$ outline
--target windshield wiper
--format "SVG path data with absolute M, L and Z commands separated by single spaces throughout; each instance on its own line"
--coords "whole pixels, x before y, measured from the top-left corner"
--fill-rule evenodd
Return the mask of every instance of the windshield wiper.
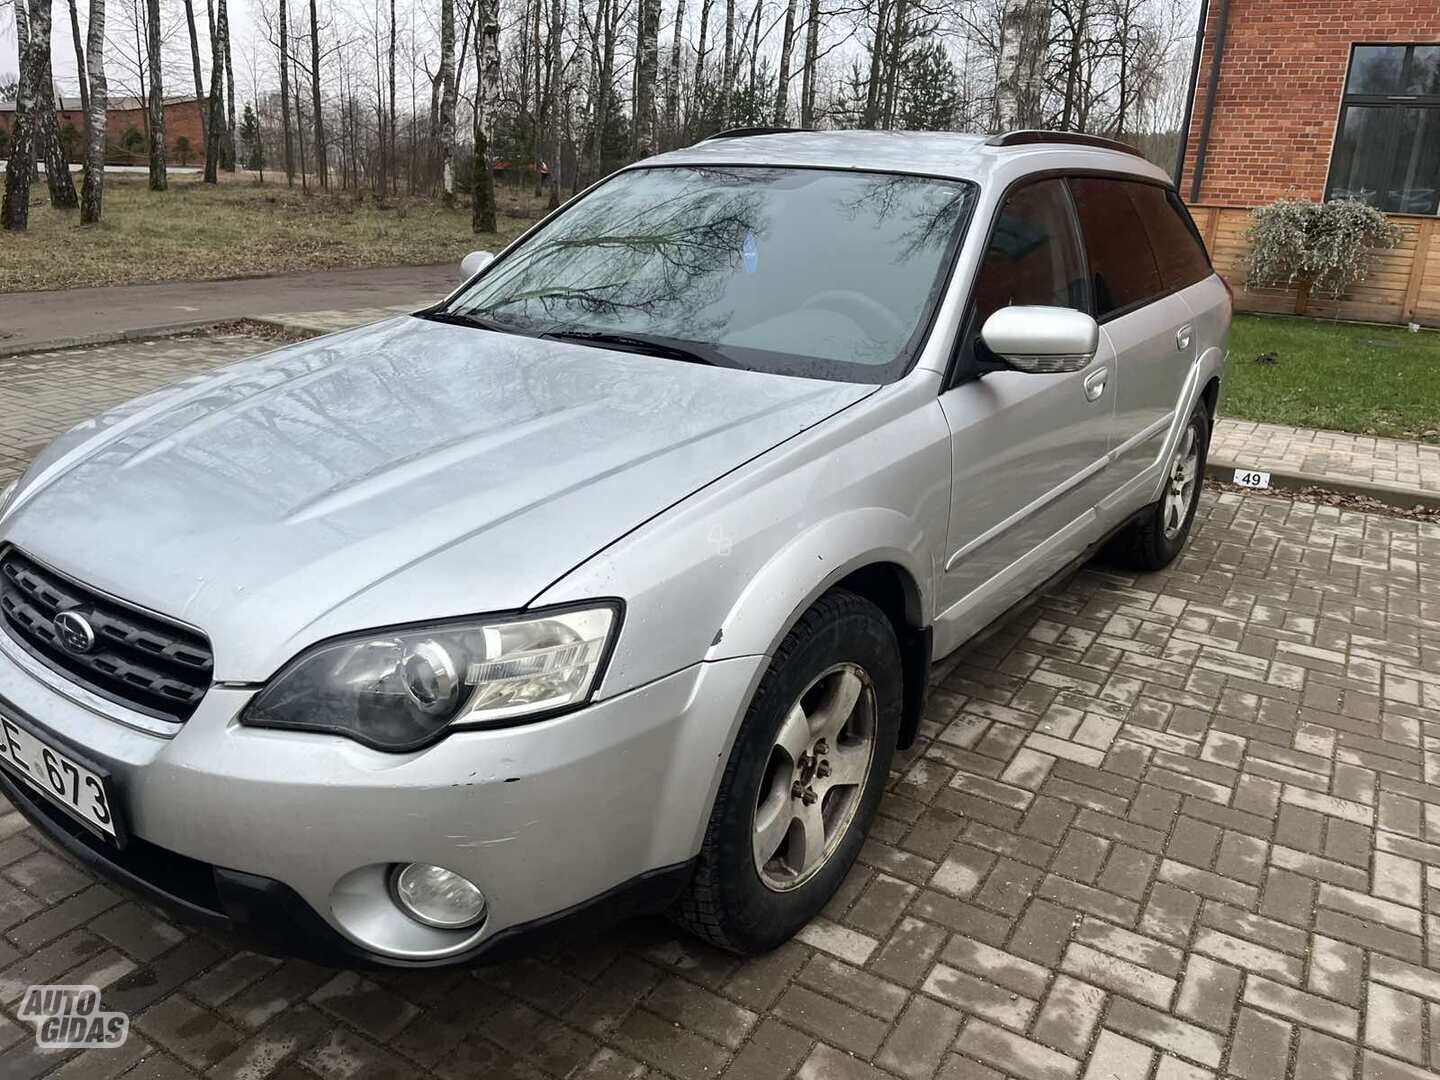
M 428 320 L 447 324 L 471 327 L 494 332 L 512 334 L 523 334 L 524 332 L 517 327 L 475 314 L 441 310 L 417 313 L 417 317 Z
M 649 334 L 561 328 L 540 333 L 541 338 L 610 347 L 669 359 L 714 366 L 739 366 L 721 356 L 716 350 L 702 345 L 680 344 L 669 338 Z

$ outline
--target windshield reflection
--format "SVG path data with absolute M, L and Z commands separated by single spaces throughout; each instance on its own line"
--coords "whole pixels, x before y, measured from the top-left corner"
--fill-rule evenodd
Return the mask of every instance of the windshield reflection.
M 904 372 L 920 338 L 972 203 L 972 185 L 923 177 L 791 168 L 729 167 L 669 167 L 625 171 L 577 202 L 497 263 L 449 306 L 448 314 L 477 317 L 524 332 L 596 340 L 612 335 L 635 351 L 669 342 L 713 362 L 782 373 L 863 382 L 885 382 Z

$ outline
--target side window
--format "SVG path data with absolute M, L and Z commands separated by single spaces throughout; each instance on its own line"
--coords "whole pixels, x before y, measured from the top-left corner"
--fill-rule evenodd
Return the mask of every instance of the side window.
M 1105 178 L 1071 178 L 1070 183 L 1087 250 L 1097 319 L 1140 303 L 1165 291 L 1144 225 L 1127 188 L 1135 185 Z
M 1156 260 L 1162 284 L 1166 291 L 1177 291 L 1207 278 L 1212 272 L 1206 252 L 1185 211 L 1174 193 L 1153 184 L 1125 184 L 1139 213 Z
M 976 333 L 988 317 L 1001 307 L 1012 305 L 1040 305 L 1070 307 L 1088 311 L 1089 305 L 1081 253 L 1067 193 L 1061 180 L 1047 180 L 1029 184 L 1011 193 L 1002 207 L 976 279 L 972 325 Z

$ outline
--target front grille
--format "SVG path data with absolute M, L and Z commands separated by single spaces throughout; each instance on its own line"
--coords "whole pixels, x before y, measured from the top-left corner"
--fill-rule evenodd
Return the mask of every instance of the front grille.
M 211 682 L 213 663 L 209 641 L 197 631 L 116 600 L 33 561 L 12 546 L 0 550 L 0 621 L 16 641 L 47 665 L 99 695 L 150 716 L 182 722 L 193 714 Z M 94 632 L 94 646 L 87 651 L 77 653 L 63 647 L 53 624 L 56 616 L 67 610 L 83 616 Z

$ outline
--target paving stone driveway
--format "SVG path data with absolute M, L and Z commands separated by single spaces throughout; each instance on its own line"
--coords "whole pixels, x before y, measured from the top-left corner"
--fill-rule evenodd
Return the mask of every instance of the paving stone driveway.
M 14 812 L 0 817 L 0 1076 L 99 1076 L 355 1077 L 856 1078 L 1183 1080 L 1211 1077 L 1395 1080 L 1440 1074 L 1440 527 L 1271 499 L 1206 494 L 1192 547 L 1168 573 L 1135 578 L 1092 567 L 938 669 L 922 745 L 899 762 L 871 842 L 826 916 L 776 953 L 745 964 L 645 919 L 589 942 L 502 966 L 462 972 L 362 976 L 237 952 L 223 940 L 175 926 L 47 853 Z M 101 984 L 106 1006 L 133 1014 L 135 1033 L 124 1050 L 41 1056 L 14 1012 L 23 988 L 40 980 Z M 40 389 L 11 395 L 11 371 L 0 361 L 0 433 L 36 414 L 67 423 L 72 403 L 99 404 L 91 363 L 77 356 L 51 365 Z M 141 383 L 198 349 L 245 349 L 234 341 L 177 347 L 163 363 L 152 345 L 106 353 L 106 394 L 132 351 Z

